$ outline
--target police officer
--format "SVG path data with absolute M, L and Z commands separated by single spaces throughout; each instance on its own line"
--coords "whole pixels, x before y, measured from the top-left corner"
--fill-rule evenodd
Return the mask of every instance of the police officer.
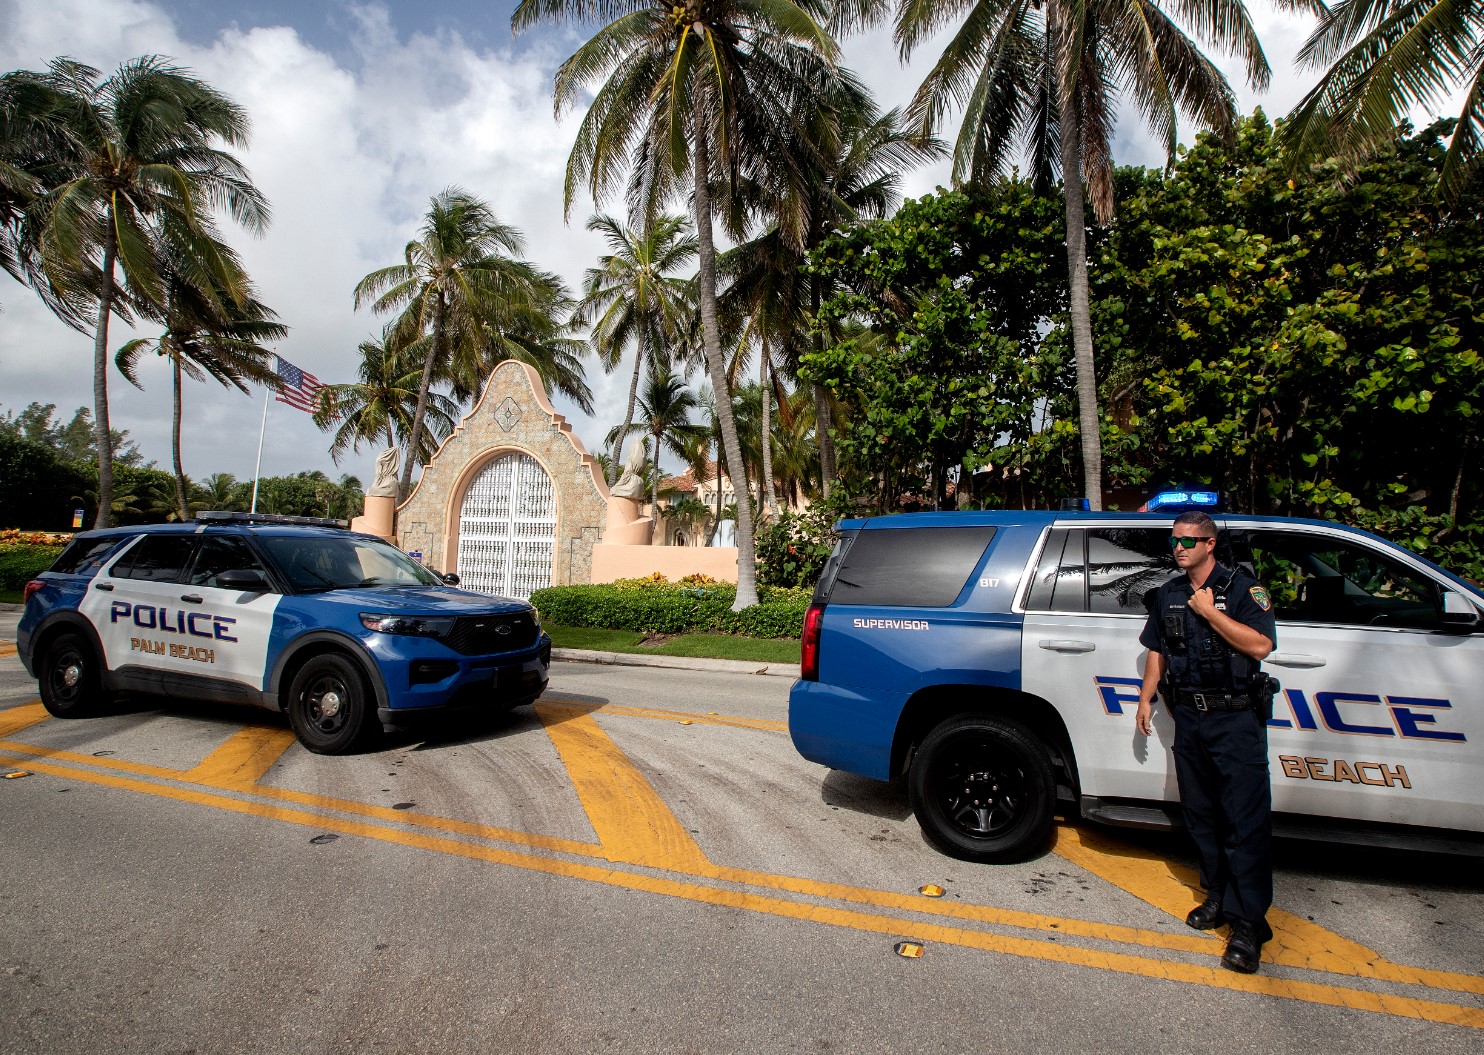
M 1148 651 L 1136 717 L 1138 731 L 1150 736 L 1153 698 L 1159 690 L 1175 720 L 1174 758 L 1184 821 L 1197 847 L 1205 901 L 1187 915 L 1187 925 L 1202 931 L 1230 924 L 1222 966 L 1245 974 L 1258 970 L 1262 944 L 1273 936 L 1264 917 L 1272 899 L 1271 838 L 1271 800 L 1264 691 L 1267 683 L 1258 666 L 1276 645 L 1275 618 L 1265 589 L 1244 571 L 1225 568 L 1215 560 L 1217 526 L 1207 514 L 1193 510 L 1176 517 L 1170 541 L 1181 574 L 1157 589 L 1140 642 Z

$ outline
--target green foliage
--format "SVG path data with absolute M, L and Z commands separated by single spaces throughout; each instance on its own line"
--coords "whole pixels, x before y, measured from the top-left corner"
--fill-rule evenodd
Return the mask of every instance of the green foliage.
M 716 632 L 766 638 L 799 637 L 810 594 L 805 590 L 760 589 L 760 603 L 733 614 L 731 610 L 736 590 L 732 584 L 695 587 L 675 584 L 631 580 L 619 583 L 553 587 L 533 592 L 530 599 L 545 620 L 568 627 L 588 627 L 651 633 Z
M 1040 332 L 1063 303 L 1066 270 L 1060 205 L 1020 182 L 1009 182 L 987 192 L 942 192 L 908 203 L 891 219 L 852 227 L 811 254 L 811 264 L 837 290 L 820 309 L 820 331 L 835 332 L 844 320 L 864 320 L 871 326 L 803 358 L 803 377 L 828 388 L 855 410 L 836 430 L 846 485 L 874 497 L 878 509 L 899 509 L 910 494 L 925 506 L 944 502 L 949 468 L 972 470 L 987 463 L 1006 436 L 1025 443 L 1036 432 L 1037 404 L 1052 387 L 1070 389 L 1069 356 L 1049 359 L 1040 354 Z
M 13 591 L 20 590 L 26 582 L 51 566 L 62 550 L 63 546 L 0 544 L 0 590 Z
M 81 467 L 60 459 L 51 448 L 0 428 L 0 526 L 32 529 L 59 530 L 71 528 L 73 510 L 79 505 L 71 497 L 94 485 L 94 476 Z
M 812 590 L 837 540 L 834 526 L 841 518 L 856 515 L 854 504 L 843 489 L 836 489 L 828 500 L 822 500 L 800 514 L 784 510 L 776 520 L 765 525 L 758 536 L 758 580 L 761 585 Z

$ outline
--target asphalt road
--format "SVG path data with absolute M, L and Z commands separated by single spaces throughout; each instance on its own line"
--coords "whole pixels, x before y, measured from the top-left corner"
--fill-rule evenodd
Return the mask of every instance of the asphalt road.
M 1182 840 L 1063 824 L 1053 852 L 1021 866 L 981 867 L 942 857 L 923 843 L 901 788 L 830 773 L 797 757 L 785 732 L 787 681 L 782 678 L 560 663 L 543 702 L 480 726 L 393 737 L 375 754 L 329 759 L 302 752 L 277 716 L 230 708 L 138 701 L 91 721 L 48 720 L 13 654 L 0 616 L 0 773 L 27 772 L 0 785 L 0 1052 L 877 1052 L 1098 1052 L 1479 1051 L 1484 1035 L 1484 869 L 1477 860 L 1280 844 L 1271 959 L 1254 978 L 1219 970 L 1220 942 L 1188 930 L 1180 920 L 1196 899 Z M 920 959 L 895 954 L 901 940 L 921 943 Z M 946 889 L 939 900 L 918 893 L 925 883 Z

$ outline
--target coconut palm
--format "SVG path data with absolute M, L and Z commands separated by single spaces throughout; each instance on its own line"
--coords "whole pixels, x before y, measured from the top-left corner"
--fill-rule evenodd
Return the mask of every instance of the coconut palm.
M 1326 72 L 1295 109 L 1282 133 L 1296 161 L 1335 156 L 1353 163 L 1393 141 L 1398 127 L 1415 107 L 1433 108 L 1461 88 L 1467 88 L 1440 175 L 1441 190 L 1452 199 L 1476 172 L 1484 139 L 1484 25 L 1474 4 L 1454 0 L 1342 0 L 1328 8 L 1314 0 L 1289 0 L 1283 5 L 1317 12 L 1320 21 L 1296 58 L 1299 64 Z
M 809 139 L 797 127 L 834 75 L 837 46 L 822 24 L 829 14 L 828 0 L 801 0 L 780 4 L 758 4 L 750 0 L 719 0 L 681 5 L 664 0 L 523 0 L 511 18 L 516 32 L 542 22 L 608 22 L 557 70 L 554 103 L 559 114 L 586 97 L 588 85 L 601 81 L 584 117 L 566 169 L 566 200 L 569 211 L 577 188 L 584 183 L 598 202 L 626 179 L 631 212 L 640 219 L 652 217 L 677 193 L 690 190 L 698 243 L 698 300 L 707 371 L 717 392 L 726 464 L 740 467 L 741 453 L 731 412 L 716 301 L 713 186 L 726 190 L 751 173 L 772 170 L 768 183 L 789 182 L 777 172 L 807 171 Z M 740 505 L 737 610 L 757 602 L 753 530 L 747 502 Z
M 245 504 L 243 500 L 243 485 L 238 482 L 232 473 L 217 473 L 211 475 L 204 481 L 193 486 L 191 498 L 198 509 L 225 510 L 241 509 Z
M 606 373 L 617 369 L 630 345 L 634 348 L 634 362 L 625 415 L 614 441 L 608 484 L 613 485 L 622 457 L 622 446 L 633 420 L 640 375 L 644 364 L 668 366 L 668 348 L 678 340 L 694 307 L 694 285 L 675 273 L 690 266 L 697 253 L 697 244 L 684 217 L 662 214 L 641 230 L 629 229 L 609 215 L 596 215 L 588 221 L 587 229 L 601 233 L 609 250 L 585 276 L 583 294 L 573 321 L 592 325 L 591 343 Z
M 931 134 L 952 110 L 962 108 L 962 122 L 952 157 L 955 181 L 988 181 L 1005 171 L 1019 144 L 1027 147 L 1031 176 L 1043 186 L 1060 170 L 1066 216 L 1070 307 L 1085 493 L 1094 508 L 1101 508 L 1102 485 L 1100 427 L 1088 295 L 1084 196 L 1090 198 L 1097 221 L 1106 223 L 1114 213 L 1112 137 L 1117 96 L 1127 94 L 1173 158 L 1179 113 L 1216 132 L 1229 132 L 1236 120 L 1235 99 L 1226 79 L 1179 23 L 1188 24 L 1201 41 L 1241 56 L 1251 85 L 1266 88 L 1270 70 L 1242 0 L 1094 0 L 904 0 L 897 13 L 896 39 L 904 59 L 924 41 L 961 17 L 962 22 L 915 96 L 908 113 L 916 131 Z
M 359 452 L 362 443 L 375 444 L 384 440 L 387 447 L 397 448 L 406 444 L 411 435 L 423 367 L 409 355 L 396 350 L 395 322 L 385 327 L 381 338 L 361 342 L 358 348 L 361 355 L 356 382 L 323 386 L 314 416 L 315 424 L 324 431 L 335 429 L 329 451 L 336 464 L 347 451 Z M 459 418 L 459 405 L 447 396 L 432 390 L 427 395 L 419 459 L 425 463 L 451 431 Z
M 651 482 L 651 543 L 658 511 L 659 467 L 660 455 L 666 451 L 683 459 L 687 456 L 687 443 L 705 434 L 705 427 L 691 422 L 690 415 L 700 406 L 694 393 L 689 390 L 682 379 L 668 369 L 652 367 L 648 373 L 638 400 L 639 417 L 637 423 L 648 432 L 654 461 L 654 471 Z
M 107 526 L 112 508 L 113 473 L 108 441 L 107 352 L 109 321 L 114 314 L 129 320 L 131 312 L 166 318 L 170 269 L 190 274 L 195 287 L 212 297 L 221 284 L 240 307 L 247 293 L 223 258 L 207 221 L 214 210 L 225 209 L 241 225 L 254 233 L 266 228 L 268 205 L 233 154 L 219 147 L 245 144 L 248 127 L 247 113 L 223 94 L 162 58 L 147 56 L 128 61 L 104 81 L 97 70 L 68 59 L 53 60 L 44 72 L 20 71 L 5 75 L 6 90 L 45 100 L 43 118 L 32 114 L 23 123 L 56 152 L 37 165 L 41 190 L 26 207 L 24 247 L 32 247 L 48 286 L 65 302 L 94 298 L 94 394 L 99 470 L 97 526 Z
M 138 368 L 140 358 L 149 352 L 170 359 L 172 375 L 172 462 L 175 478 L 175 513 L 182 521 L 189 517 L 187 484 L 181 458 L 182 376 L 202 382 L 209 377 L 248 394 L 248 382 L 275 386 L 274 354 L 265 343 L 284 339 L 289 329 L 276 321 L 277 315 L 253 296 L 250 286 L 243 281 L 240 304 L 224 288 L 203 293 L 182 271 L 172 268 L 165 274 L 168 288 L 164 332 L 155 338 L 138 338 L 125 343 L 114 357 L 116 365 L 127 380 L 139 387 Z M 223 244 L 217 250 L 235 275 L 242 272 L 233 252 Z
M 432 198 L 418 238 L 406 244 L 403 263 L 368 273 L 355 288 L 355 307 L 369 304 L 376 313 L 399 312 L 392 327 L 397 345 L 423 365 L 400 488 L 404 496 L 410 488 L 414 462 L 421 459 L 431 385 L 435 378 L 446 378 L 468 389 L 477 389 L 480 370 L 493 367 L 497 343 L 508 336 L 523 354 L 533 354 L 519 339 L 537 333 L 536 317 L 557 301 L 554 278 L 515 256 L 524 250 L 520 231 L 499 221 L 488 204 L 458 188 L 451 186 Z

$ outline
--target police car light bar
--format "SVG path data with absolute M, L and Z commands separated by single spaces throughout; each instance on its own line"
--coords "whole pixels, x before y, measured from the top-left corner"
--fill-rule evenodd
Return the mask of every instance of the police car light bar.
M 233 511 L 206 511 L 197 511 L 196 518 L 199 522 L 230 523 L 253 523 L 319 526 L 344 528 L 348 527 L 348 521 L 328 518 L 307 517 Z
M 1200 509 L 1214 509 L 1219 505 L 1220 497 L 1218 492 L 1210 491 L 1171 490 L 1157 493 L 1148 500 L 1144 507 L 1147 512 L 1165 511 L 1178 507 Z

